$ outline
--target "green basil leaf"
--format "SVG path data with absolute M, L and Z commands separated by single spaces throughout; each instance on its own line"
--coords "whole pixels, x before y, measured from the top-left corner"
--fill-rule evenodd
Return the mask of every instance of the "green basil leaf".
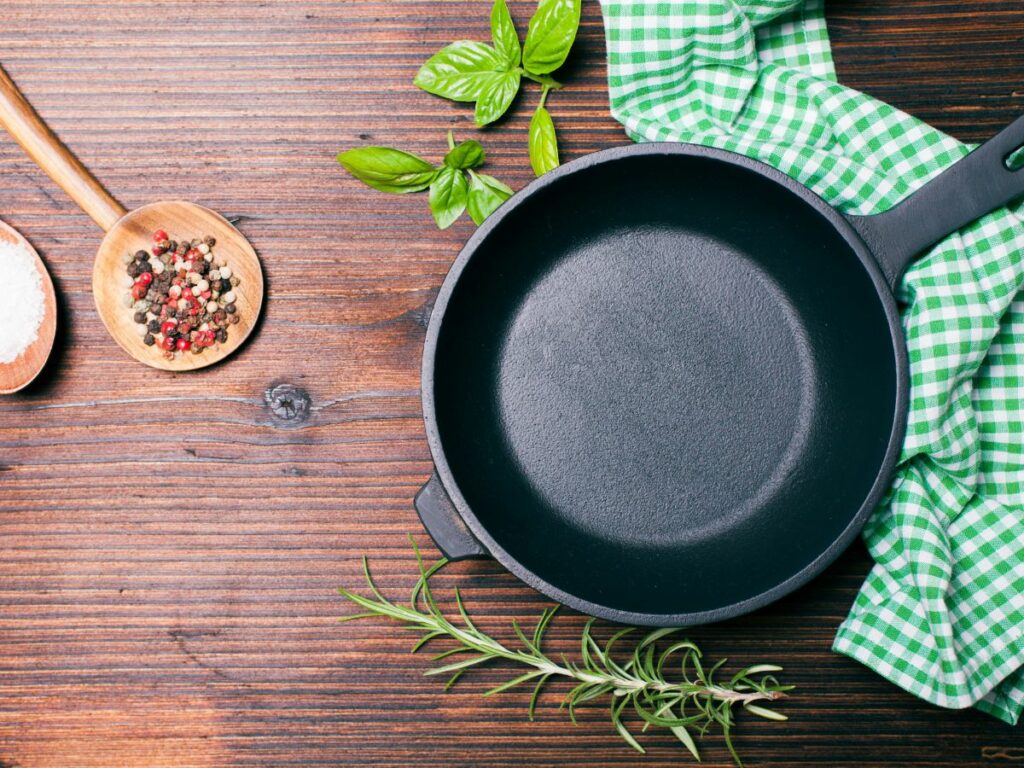
M 523 65 L 531 73 L 540 75 L 552 72 L 563 64 L 568 55 L 576 36 L 580 20 L 581 0 L 540 0 L 537 10 L 529 22 L 528 32 L 523 50 Z
M 468 140 L 452 148 L 446 155 L 444 159 L 444 165 L 457 169 L 465 169 L 474 168 L 484 163 L 485 159 L 485 153 L 480 143 L 474 140 Z
M 493 48 L 485 43 L 470 41 L 457 41 L 442 49 L 422 65 L 414 80 L 415 85 L 430 93 L 456 101 L 465 102 L 477 101 L 486 86 L 499 76 L 508 71 L 508 66 Z
M 429 202 L 437 226 L 441 229 L 446 229 L 466 210 L 468 186 L 463 171 L 445 166 L 430 186 Z
M 521 61 L 521 51 L 517 32 L 505 0 L 495 0 L 491 14 L 491 26 L 493 45 L 498 54 L 509 68 L 518 67 Z
M 495 178 L 486 174 L 481 174 L 470 170 L 469 194 L 467 208 L 475 224 L 479 225 L 505 201 L 514 193 L 510 188 Z
M 338 162 L 355 177 L 364 183 L 378 190 L 391 193 L 406 193 L 419 191 L 428 187 L 439 172 L 432 164 L 414 155 L 395 149 L 383 147 L 361 147 L 341 153 L 337 156 Z
M 535 174 L 540 176 L 559 166 L 559 157 L 557 141 L 553 122 L 548 111 L 544 106 L 540 106 L 535 112 L 530 122 L 528 143 L 530 162 Z
M 502 116 L 508 108 L 518 92 L 521 80 L 521 74 L 519 70 L 512 70 L 495 76 L 485 84 L 480 93 L 475 107 L 475 122 L 477 126 L 484 126 Z

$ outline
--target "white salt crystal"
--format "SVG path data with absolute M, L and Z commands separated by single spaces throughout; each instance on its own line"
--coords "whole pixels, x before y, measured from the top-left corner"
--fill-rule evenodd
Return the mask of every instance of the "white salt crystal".
M 35 256 L 23 246 L 0 239 L 0 277 L 3 287 L 0 297 L 0 364 L 11 363 L 35 341 L 44 316 L 45 302 L 42 279 L 36 266 Z

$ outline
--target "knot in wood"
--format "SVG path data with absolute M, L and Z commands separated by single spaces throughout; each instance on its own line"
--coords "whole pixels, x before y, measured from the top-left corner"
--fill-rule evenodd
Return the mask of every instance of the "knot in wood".
M 291 425 L 301 424 L 307 420 L 310 412 L 311 398 L 305 390 L 290 384 L 279 384 L 268 389 L 264 395 L 269 409 L 276 418 Z

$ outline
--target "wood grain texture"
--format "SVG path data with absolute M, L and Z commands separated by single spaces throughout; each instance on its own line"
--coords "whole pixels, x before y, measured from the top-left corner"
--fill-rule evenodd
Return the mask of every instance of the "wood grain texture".
M 669 737 L 647 734 L 645 758 L 624 747 L 601 709 L 586 710 L 574 728 L 549 694 L 535 723 L 525 721 L 526 693 L 479 697 L 504 671 L 486 669 L 443 696 L 437 681 L 420 677 L 427 660 L 406 654 L 410 638 L 384 622 L 335 623 L 347 609 L 332 587 L 360 581 L 358 555 L 367 554 L 388 594 L 404 594 L 413 565 L 406 532 L 428 547 L 409 501 L 431 469 L 420 417 L 418 367 L 425 320 L 444 273 L 473 227 L 467 220 L 438 233 L 422 196 L 389 197 L 358 185 L 335 166 L 335 152 L 365 143 L 391 144 L 439 160 L 449 126 L 458 138 L 479 137 L 488 151 L 488 170 L 517 188 L 530 179 L 525 133 L 538 90 L 529 86 L 500 125 L 477 132 L 469 108 L 433 98 L 410 85 L 419 63 L 455 38 L 485 39 L 488 3 L 477 0 L 124 0 L 6 0 L 0 32 L 0 60 L 62 140 L 130 208 L 157 199 L 187 198 L 233 217 L 264 259 L 268 295 L 263 325 L 229 364 L 186 375 L 156 371 L 128 360 L 104 331 L 89 293 L 96 229 L 11 142 L 0 141 L 0 214 L 33 241 L 54 273 L 62 311 L 55 355 L 37 383 L 0 403 L 0 765 L 27 768 L 79 766 L 679 766 L 689 762 Z M 821 578 L 766 611 L 691 632 L 709 654 L 746 662 L 781 662 L 800 691 L 785 707 L 789 723 L 742 722 L 736 744 L 752 766 L 1000 766 L 1024 761 L 1024 735 L 984 715 L 931 708 L 827 649 L 870 563 L 858 544 Z M 833 0 L 828 8 L 840 77 L 965 139 L 982 140 L 1024 109 L 1024 19 L 1019 0 Z M 563 76 L 570 86 L 549 100 L 566 159 L 627 141 L 608 113 L 598 4 L 587 1 L 578 45 Z M 489 562 L 452 566 L 440 589 L 459 583 L 484 626 L 504 633 L 510 619 L 534 617 L 547 602 Z M 566 614 L 553 629 L 551 648 L 571 653 L 583 618 Z M 708 738 L 704 764 L 728 765 L 720 739 Z M 509 3 L 522 30 L 533 3 Z

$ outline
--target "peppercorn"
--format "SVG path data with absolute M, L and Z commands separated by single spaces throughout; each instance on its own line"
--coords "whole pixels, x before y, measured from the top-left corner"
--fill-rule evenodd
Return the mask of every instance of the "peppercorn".
M 212 237 L 172 240 L 163 229 L 154 232 L 153 243 L 149 251 L 142 250 L 124 255 L 127 278 L 125 304 L 133 310 L 132 316 L 140 336 L 148 346 L 158 345 L 167 360 L 188 351 L 199 355 L 205 347 L 227 342 L 229 326 L 238 322 L 234 288 L 239 282 L 224 258 L 211 250 L 217 241 Z

